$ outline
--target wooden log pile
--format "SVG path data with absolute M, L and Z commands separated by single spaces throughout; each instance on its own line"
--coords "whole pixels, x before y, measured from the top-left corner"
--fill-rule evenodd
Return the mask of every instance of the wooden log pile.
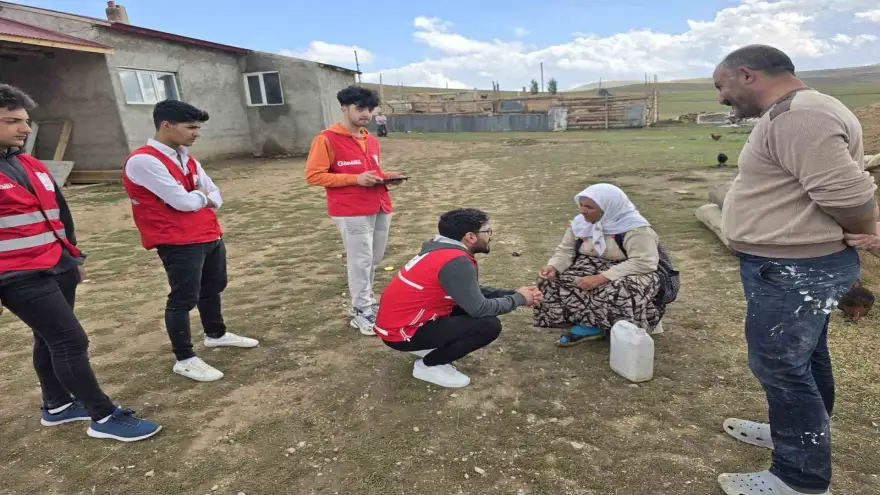
M 628 115 L 628 108 L 636 106 L 644 106 L 643 118 L 640 124 L 651 123 L 649 116 L 654 100 L 651 95 L 635 95 L 631 96 L 607 97 L 584 97 L 564 98 L 560 99 L 560 105 L 568 107 L 568 117 L 567 128 L 573 130 L 606 129 L 632 127 L 633 123 L 627 119 Z

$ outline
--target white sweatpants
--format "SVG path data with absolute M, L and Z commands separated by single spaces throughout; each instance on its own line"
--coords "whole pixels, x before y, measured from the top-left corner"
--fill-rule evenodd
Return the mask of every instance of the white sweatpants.
M 375 301 L 373 286 L 376 270 L 384 256 L 387 245 L 392 214 L 380 213 L 368 216 L 342 217 L 332 217 L 341 233 L 346 253 L 348 285 L 353 307 L 363 312 L 370 313 L 372 305 Z

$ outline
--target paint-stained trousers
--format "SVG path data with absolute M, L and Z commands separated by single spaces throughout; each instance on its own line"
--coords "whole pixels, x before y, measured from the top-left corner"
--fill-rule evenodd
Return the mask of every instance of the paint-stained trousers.
M 832 255 L 807 259 L 772 259 L 740 254 L 742 281 L 748 306 L 745 325 L 749 366 L 765 391 L 769 409 L 769 420 L 774 447 L 770 471 L 794 489 L 825 490 L 830 484 L 832 474 L 830 417 L 834 405 L 835 387 L 827 341 L 829 319 L 841 295 L 848 290 L 859 276 L 859 257 L 854 249 L 846 249 Z
M 391 214 L 380 212 L 374 215 L 345 217 L 332 217 L 341 233 L 346 253 L 348 287 L 352 301 L 352 307 L 360 311 L 368 314 L 372 313 L 372 306 L 375 302 L 373 291 L 373 286 L 376 270 L 384 256 L 387 245 L 391 220 Z

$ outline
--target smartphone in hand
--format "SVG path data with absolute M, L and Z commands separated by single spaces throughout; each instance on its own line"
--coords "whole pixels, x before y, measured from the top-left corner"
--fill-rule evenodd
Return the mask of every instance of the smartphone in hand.
M 383 183 L 388 184 L 395 184 L 393 185 L 399 184 L 409 179 L 410 178 L 405 176 L 403 177 L 384 178 Z

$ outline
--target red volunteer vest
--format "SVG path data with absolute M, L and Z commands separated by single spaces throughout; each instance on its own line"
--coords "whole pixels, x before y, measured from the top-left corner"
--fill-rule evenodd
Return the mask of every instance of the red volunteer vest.
M 169 206 L 157 196 L 146 188 L 132 182 L 123 169 L 122 180 L 126 191 L 131 201 L 133 217 L 141 236 L 143 246 L 148 250 L 163 244 L 178 245 L 202 243 L 216 241 L 223 235 L 215 212 L 210 207 L 193 212 L 183 212 Z M 196 189 L 197 169 L 195 161 L 191 155 L 186 165 L 187 172 L 185 176 L 179 167 L 167 156 L 152 146 L 144 146 L 131 153 L 125 163 L 132 157 L 141 154 L 149 155 L 161 161 L 175 180 L 189 192 Z
M 60 219 L 60 211 L 56 199 L 56 192 L 52 177 L 45 165 L 35 158 L 25 154 L 17 156 L 30 181 L 35 194 L 0 172 L 0 273 L 24 270 L 39 270 L 52 268 L 60 261 L 63 245 L 73 257 L 80 256 L 80 251 L 67 240 L 64 226 Z
M 381 339 L 392 342 L 398 342 L 411 339 L 421 325 L 428 321 L 435 320 L 449 315 L 455 306 L 455 301 L 448 296 L 439 281 L 439 271 L 449 261 L 458 257 L 468 257 L 477 267 L 477 261 L 466 252 L 455 248 L 435 250 L 412 258 L 397 274 L 382 293 L 381 300 L 374 329 Z
M 365 187 L 358 185 L 330 188 L 326 188 L 327 208 L 330 216 L 366 216 L 376 214 L 380 211 L 391 214 L 392 204 L 387 186 L 380 184 L 372 187 Z M 375 171 L 378 176 L 383 175 L 378 159 L 379 153 L 379 142 L 373 135 L 367 135 L 367 147 L 366 152 L 362 149 L 358 141 L 352 136 L 339 134 L 329 130 L 324 130 L 321 134 L 327 138 L 333 150 L 334 159 L 330 166 L 329 171 L 333 173 L 358 174 L 368 171 Z

